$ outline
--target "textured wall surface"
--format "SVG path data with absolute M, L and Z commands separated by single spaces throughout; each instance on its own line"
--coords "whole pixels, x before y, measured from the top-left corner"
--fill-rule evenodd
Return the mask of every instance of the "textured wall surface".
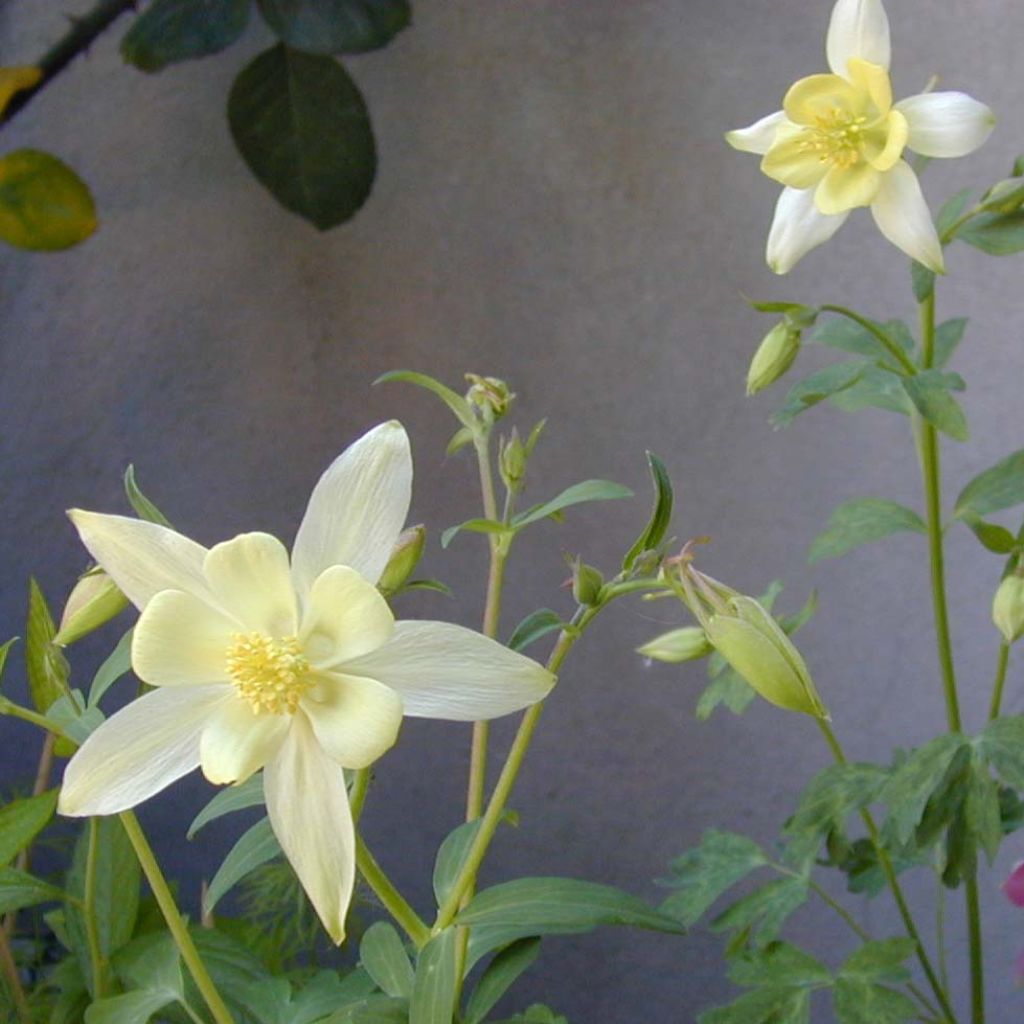
M 102 228 L 86 245 L 56 257 L 0 251 L 0 465 L 3 475 L 2 636 L 21 633 L 26 579 L 33 572 L 56 604 L 84 562 L 62 510 L 71 505 L 121 511 L 120 474 L 131 460 L 144 487 L 183 531 L 208 544 L 256 528 L 290 539 L 316 476 L 346 443 L 380 420 L 400 416 L 412 435 L 418 476 L 412 516 L 434 530 L 425 568 L 453 584 L 457 596 L 404 599 L 402 614 L 479 621 L 485 543 L 466 535 L 442 553 L 436 532 L 477 512 L 470 460 L 444 457 L 449 415 L 424 393 L 369 384 L 386 369 L 419 368 L 455 384 L 466 369 L 508 377 L 519 394 L 518 423 L 550 418 L 530 486 L 540 499 L 585 476 L 606 476 L 634 487 L 636 502 L 583 508 L 525 538 L 512 557 L 504 629 L 541 604 L 565 610 L 563 551 L 611 569 L 647 514 L 646 447 L 662 454 L 678 487 L 678 535 L 713 534 L 703 566 L 750 593 L 783 577 L 787 610 L 817 586 L 823 607 L 800 641 L 853 758 L 885 759 L 894 743 L 915 744 L 943 727 L 922 539 L 894 539 L 809 570 L 805 549 L 839 501 L 871 494 L 920 505 L 916 468 L 903 418 L 815 410 L 782 433 L 766 426 L 780 393 L 743 398 L 745 366 L 766 325 L 739 294 L 854 305 L 882 318 L 913 315 L 906 263 L 862 214 L 786 279 L 776 280 L 763 264 L 763 244 L 777 188 L 720 135 L 771 110 L 793 79 L 821 69 L 829 4 L 810 0 L 452 0 L 417 4 L 415 25 L 385 51 L 349 62 L 371 108 L 382 162 L 373 197 L 353 223 L 324 236 L 276 207 L 242 165 L 227 134 L 223 103 L 236 70 L 269 41 L 257 23 L 230 54 L 147 77 L 120 64 L 114 30 L 3 131 L 3 149 L 36 145 L 64 155 L 93 184 Z M 764 705 L 699 724 L 692 713 L 704 669 L 642 665 L 632 649 L 678 617 L 665 605 L 621 604 L 573 655 L 545 716 L 513 801 L 523 821 L 497 841 L 485 878 L 558 873 L 609 882 L 657 899 L 653 879 L 708 826 L 727 824 L 770 843 L 804 780 L 828 758 L 812 724 Z M 972 158 L 928 167 L 924 185 L 933 207 L 958 187 L 1002 178 L 1024 144 L 1024 84 L 1017 73 L 1024 7 L 1013 0 L 892 0 L 896 94 L 917 93 L 932 73 L 990 103 L 1001 121 L 990 143 Z M 685 1021 L 727 992 L 716 937 L 703 930 L 679 939 L 612 931 L 551 941 L 517 1001 L 545 1000 L 578 1022 Z M 947 447 L 948 490 L 1022 444 L 1019 407 L 1024 365 L 1021 259 L 993 260 L 958 245 L 939 293 L 939 314 L 972 317 L 956 367 L 970 384 L 964 400 L 976 441 Z M 365 824 L 377 856 L 421 906 L 429 896 L 429 852 L 459 819 L 468 730 L 444 723 L 409 721 L 398 746 L 379 763 Z M 962 529 L 949 533 L 951 602 L 968 727 L 982 723 L 997 647 L 986 609 L 999 568 Z M 182 828 L 210 791 L 193 777 L 143 810 L 168 858 L 194 858 L 184 891 L 193 895 L 240 829 L 230 818 L 188 851 Z M 1024 942 L 1024 918 L 1005 908 L 996 883 L 1024 846 L 1016 836 L 984 883 L 993 1020 L 1018 1019 L 1023 996 L 1013 986 L 1012 959 Z M 63 4 L 0 5 L 3 62 L 30 60 L 63 26 Z M 795 918 L 794 935 L 838 962 L 848 939 L 826 912 L 812 907 Z M 3 723 L 3 782 L 24 774 L 24 750 L 36 737 Z M 897 930 L 884 896 L 857 912 L 880 936 Z M 1019 664 L 1012 667 L 1006 706 L 1024 711 Z M 74 664 L 86 681 L 101 647 L 84 645 Z M 961 896 L 954 896 L 948 915 L 959 927 Z

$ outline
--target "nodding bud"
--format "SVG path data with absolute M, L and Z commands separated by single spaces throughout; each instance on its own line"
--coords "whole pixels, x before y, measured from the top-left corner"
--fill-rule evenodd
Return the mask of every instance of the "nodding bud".
M 711 653 L 713 648 L 702 628 L 693 626 L 675 629 L 660 635 L 637 649 L 638 653 L 647 658 L 668 663 L 680 663 L 701 658 Z
M 82 576 L 75 585 L 66 603 L 54 643 L 65 646 L 75 642 L 104 625 L 128 606 L 128 600 L 106 573 L 98 568 Z
M 512 402 L 516 396 L 505 382 L 497 378 L 468 373 L 464 375 L 470 386 L 465 396 L 466 400 L 479 411 L 485 421 L 491 423 L 503 417 L 508 411 Z
M 829 715 L 818 694 L 802 656 L 790 639 L 770 614 L 753 598 L 737 594 L 726 599 L 727 610 L 716 612 L 707 619 L 706 634 L 712 644 L 738 674 L 742 676 L 760 696 L 779 707 L 828 720 Z
M 1013 572 L 1002 580 L 993 598 L 992 615 L 994 623 L 1003 636 L 1007 644 L 1012 644 L 1024 634 L 1024 577 L 1017 572 Z
M 798 355 L 801 344 L 801 331 L 788 319 L 784 319 L 777 324 L 765 337 L 756 351 L 749 368 L 747 379 L 747 394 L 752 395 L 768 387 L 786 373 Z
M 406 583 L 418 564 L 424 549 L 426 530 L 423 525 L 417 525 L 406 529 L 401 533 L 378 583 L 378 588 L 386 597 L 394 594 Z

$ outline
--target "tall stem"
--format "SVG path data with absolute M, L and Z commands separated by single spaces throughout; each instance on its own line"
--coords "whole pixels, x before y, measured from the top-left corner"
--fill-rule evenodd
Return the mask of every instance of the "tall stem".
M 394 919 L 403 929 L 419 949 L 430 939 L 430 930 L 400 893 L 377 862 L 361 837 L 357 835 L 356 842 L 357 866 L 364 879 Z
M 1010 645 L 1004 641 L 1000 646 L 992 695 L 989 712 L 989 721 L 993 721 L 1000 716 L 1005 681 L 1007 673 L 1010 653 Z
M 94 1001 L 102 998 L 104 991 L 105 964 L 100 943 L 95 908 L 97 861 L 99 841 L 99 818 L 91 817 L 88 822 L 88 840 L 84 884 L 83 915 L 89 955 L 92 971 L 92 993 Z

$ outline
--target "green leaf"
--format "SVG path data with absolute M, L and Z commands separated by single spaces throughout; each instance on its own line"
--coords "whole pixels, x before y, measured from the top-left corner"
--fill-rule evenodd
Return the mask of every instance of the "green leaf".
M 193 925 L 189 931 L 200 957 L 210 974 L 219 992 L 239 1018 L 244 1010 L 256 1018 L 263 1007 L 261 985 L 271 979 L 267 970 L 247 946 L 218 930 Z M 202 1005 L 202 1000 L 190 978 L 186 978 L 186 996 L 191 1004 Z
M 211 913 L 219 900 L 239 881 L 256 868 L 280 854 L 281 850 L 268 818 L 263 818 L 244 833 L 229 852 L 214 876 L 204 896 L 203 908 L 205 913 Z
M 513 650 L 521 651 L 544 636 L 561 629 L 565 624 L 560 616 L 551 609 L 543 608 L 535 611 L 526 616 L 516 627 L 507 645 Z
M 0 915 L 44 902 L 63 900 L 66 895 L 63 891 L 23 871 L 4 866 L 0 871 Z
M 456 946 L 457 928 L 449 927 L 437 934 L 421 949 L 418 957 L 411 998 L 409 1004 L 409 1024 L 440 1024 L 451 1021 L 455 1010 L 456 996 Z
M 19 638 L 13 637 L 0 645 L 0 678 L 6 666 L 7 659 L 11 649 Z
M 823 322 L 808 340 L 831 348 L 872 359 L 883 359 L 889 356 L 888 350 L 870 330 L 856 322 L 840 316 Z
M 861 362 L 848 362 L 835 364 L 813 374 L 794 385 L 789 392 L 782 408 L 770 420 L 778 428 L 788 426 L 797 416 L 828 398 L 851 387 L 863 374 L 867 365 Z
M 846 502 L 836 508 L 830 517 L 828 528 L 815 539 L 809 551 L 808 560 L 812 564 L 824 559 L 839 557 L 863 544 L 883 538 L 897 532 L 908 531 L 926 534 L 928 528 L 917 513 L 895 502 L 886 499 L 864 498 Z
M 507 532 L 509 528 L 497 521 L 481 518 L 474 518 L 448 528 L 441 533 L 441 546 L 446 549 L 457 534 L 463 531 L 490 534 L 501 534 Z
M 413 988 L 414 972 L 402 940 L 393 926 L 387 921 L 378 921 L 365 931 L 360 944 L 360 962 L 377 986 L 387 995 L 398 998 L 409 998 Z
M 963 189 L 954 195 L 942 205 L 936 217 L 936 227 L 940 236 L 945 234 L 953 224 L 963 213 L 970 195 L 970 189 Z
M 730 665 L 714 676 L 699 698 L 695 713 L 699 720 L 706 721 L 718 706 L 723 705 L 735 715 L 742 714 L 757 696 L 756 691 Z
M 915 299 L 919 303 L 926 301 L 934 292 L 935 273 L 915 260 L 911 260 L 911 275 L 912 289 Z
M 157 932 L 141 935 L 122 948 L 115 957 L 114 964 L 117 974 L 127 987 L 163 991 L 172 999 L 182 999 L 184 995 L 184 985 L 179 953 L 172 936 L 168 931 L 161 930 Z
M 964 383 L 958 375 L 935 370 L 925 370 L 914 376 L 902 379 L 903 387 L 920 414 L 928 422 L 955 440 L 966 441 L 969 435 L 966 419 L 960 406 L 950 391 L 964 389 Z
M 819 603 L 818 594 L 815 589 L 809 595 L 803 607 L 797 612 L 791 615 L 779 617 L 778 621 L 780 626 L 787 635 L 791 635 L 804 627 L 817 612 Z
M 934 343 L 934 360 L 937 367 L 944 367 L 953 355 L 963 338 L 968 322 L 967 318 L 956 318 L 945 321 L 936 328 Z
M 521 974 L 534 963 L 540 953 L 540 938 L 525 938 L 513 943 L 498 953 L 484 971 L 468 1003 L 465 1015 L 465 1024 L 482 1024 L 489 1012 Z
M 370 996 L 351 1004 L 315 1023 L 318 1024 L 409 1024 L 408 1002 L 384 996 Z
M 96 1001 L 87 1008 L 84 1015 L 84 1024 L 146 1024 L 153 1015 L 175 1001 L 173 996 L 169 996 L 165 991 L 144 989 L 130 992 Z
M 867 408 L 877 408 L 909 416 L 914 409 L 902 385 L 902 376 L 875 366 L 868 366 L 861 377 L 850 387 L 830 396 L 828 400 L 831 404 L 845 412 L 855 412 Z
M 436 579 L 427 578 L 425 579 L 417 579 L 411 580 L 401 585 L 395 596 L 409 592 L 416 591 L 426 591 L 440 594 L 447 597 L 451 597 L 453 593 L 452 588 L 443 582 Z
M 741 835 L 715 830 L 703 832 L 700 845 L 681 856 L 671 864 L 672 876 L 662 882 L 678 890 L 665 900 L 659 909 L 688 927 L 696 923 L 714 902 L 733 886 L 753 872 L 769 863 L 758 844 Z
M 92 707 L 97 706 L 104 695 L 116 681 L 131 671 L 131 649 L 133 630 L 130 629 L 124 633 L 111 653 L 100 666 L 95 675 L 91 684 L 89 692 L 87 706 Z
M 854 952 L 843 965 L 840 974 L 861 978 L 872 981 L 886 981 L 894 983 L 902 983 L 910 978 L 910 972 L 903 964 L 914 953 L 916 947 L 914 941 L 906 937 L 895 937 L 882 940 L 875 940 L 867 942 Z
M 833 990 L 834 1007 L 838 1024 L 897 1024 L 920 1019 L 917 1004 L 902 992 L 855 977 L 840 975 L 836 980 Z
M 45 713 L 55 701 L 68 693 L 69 666 L 60 648 L 53 643 L 56 628 L 44 596 L 35 579 L 31 577 L 30 581 L 25 650 L 25 660 L 29 686 L 33 704 L 38 711 Z
M 1016 715 L 1001 717 L 990 723 L 977 739 L 978 748 L 988 763 L 1007 784 L 1015 789 L 1024 789 L 1024 716 Z
M 459 428 L 446 445 L 445 455 L 449 457 L 455 454 L 468 444 L 473 442 L 475 434 L 471 428 L 464 426 Z
M 470 440 L 477 433 L 478 423 L 468 402 L 461 396 L 432 377 L 415 371 L 398 370 L 387 372 L 375 379 L 374 385 L 391 382 L 403 382 L 410 383 L 425 389 L 436 395 L 453 413 L 456 417 L 470 432 Z
M 972 759 L 964 811 L 966 828 L 972 846 L 976 844 L 983 849 L 991 866 L 999 849 L 1003 836 L 999 797 L 999 786 L 989 773 L 988 767 L 979 755 Z M 973 869 L 973 857 L 970 864 Z
M 1003 459 L 971 480 L 963 489 L 957 499 L 954 514 L 957 518 L 980 517 L 1009 508 L 1024 502 L 1024 447 Z
M 104 722 L 103 712 L 97 707 L 87 707 L 82 692 L 75 690 L 61 697 L 51 705 L 47 712 L 46 718 L 61 732 L 75 744 L 80 745 Z M 73 749 L 66 754 L 60 749 L 65 739 L 59 739 L 55 749 L 59 756 L 69 756 Z
M 408 0 L 258 0 L 261 12 L 271 29 L 285 42 L 296 49 L 318 54 L 339 53 L 360 53 L 383 47 L 411 22 L 411 7 Z
M 963 517 L 964 522 L 974 534 L 984 548 L 994 553 L 1003 555 L 1010 554 L 1018 545 L 1017 539 L 1011 531 L 1001 525 L 968 515 Z
M 125 61 L 144 71 L 154 72 L 179 61 L 206 56 L 222 51 L 241 36 L 249 20 L 250 0 L 155 0 L 148 8 L 138 16 L 122 40 L 120 50 Z
M 97 225 L 96 210 L 88 187 L 69 166 L 50 154 L 32 149 L 21 149 L 0 157 L 0 239 L 16 247 L 29 250 L 50 251 L 66 249 L 82 241 L 93 233 Z
M 346 71 L 330 57 L 310 55 L 279 44 L 257 56 L 236 78 L 228 99 L 228 118 L 234 142 L 253 173 L 284 207 L 308 220 L 321 230 L 332 228 L 351 218 L 368 198 L 376 172 L 375 144 L 366 107 L 360 92 Z
M 569 1024 L 568 1019 L 564 1016 L 556 1013 L 548 1007 L 541 1004 L 533 1004 L 524 1012 L 494 1024 Z
M 987 212 L 973 217 L 957 231 L 956 237 L 988 254 L 996 256 L 1010 255 L 1024 250 L 1024 211 L 1019 210 L 1009 213 Z
M 155 504 L 143 494 L 137 483 L 134 466 L 130 463 L 125 471 L 123 484 L 127 499 L 132 508 L 140 519 L 170 528 L 171 524 Z
M 35 796 L 13 801 L 0 809 L 0 865 L 9 864 L 42 830 L 52 819 L 55 812 L 58 790 L 54 789 Z
M 756 945 L 765 945 L 775 940 L 784 921 L 808 899 L 809 883 L 806 877 L 788 877 L 769 882 L 735 902 L 712 921 L 711 927 L 715 932 L 734 931 L 736 938 L 752 942 Z
M 732 961 L 728 976 L 735 984 L 745 987 L 811 988 L 830 985 L 833 980 L 829 970 L 814 957 L 795 946 L 781 941 L 769 943 L 765 948 L 738 957 Z
M 769 988 L 756 990 L 745 994 L 731 1004 L 700 1013 L 697 1024 L 810 1024 L 810 993 L 804 989 Z
M 665 537 L 671 520 L 673 505 L 673 490 L 667 470 L 663 462 L 651 452 L 647 450 L 646 454 L 655 490 L 655 501 L 651 517 L 644 530 L 627 552 L 622 565 L 623 571 L 629 571 L 643 552 L 658 549 Z
M 458 825 L 444 840 L 438 850 L 433 871 L 433 889 L 438 905 L 443 904 L 449 897 L 474 839 L 479 829 L 479 819 Z
M 262 773 L 256 773 L 240 784 L 224 788 L 214 796 L 192 821 L 187 832 L 187 838 L 192 839 L 198 831 L 210 822 L 222 816 L 256 806 L 265 804 Z
M 629 498 L 633 497 L 633 492 L 624 486 L 606 480 L 590 479 L 568 487 L 553 499 L 523 511 L 513 518 L 512 525 L 518 529 L 547 517 L 556 515 L 566 508 L 582 503 Z

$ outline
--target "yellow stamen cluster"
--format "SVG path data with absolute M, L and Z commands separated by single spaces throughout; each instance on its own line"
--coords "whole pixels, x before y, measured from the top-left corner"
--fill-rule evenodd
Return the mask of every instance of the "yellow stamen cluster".
M 805 151 L 815 153 L 820 161 L 845 169 L 857 163 L 861 157 L 860 150 L 867 117 L 863 115 L 853 115 L 835 107 L 829 114 L 817 117 L 815 125 L 805 128 L 802 147 Z
M 272 638 L 257 632 L 234 634 L 226 656 L 227 673 L 241 694 L 250 704 L 254 713 L 290 714 L 296 711 L 300 699 L 313 683 L 309 678 L 309 665 L 295 636 Z

